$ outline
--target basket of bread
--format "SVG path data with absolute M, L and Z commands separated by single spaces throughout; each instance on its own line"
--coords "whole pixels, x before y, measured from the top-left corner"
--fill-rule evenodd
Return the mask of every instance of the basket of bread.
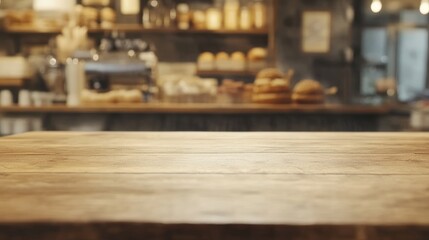
M 305 79 L 299 82 L 292 88 L 291 84 L 294 74 L 294 70 L 289 70 L 286 74 L 279 70 L 274 68 L 268 68 L 259 72 L 254 83 L 252 99 L 253 103 L 270 104 L 286 104 L 290 103 L 303 104 L 323 104 L 327 95 L 334 95 L 338 92 L 336 87 L 325 89 L 320 82 L 310 79 Z
M 290 86 L 290 81 L 292 78 L 294 73 L 291 69 L 287 74 L 284 74 L 280 71 L 274 68 L 269 68 L 263 70 L 259 72 L 254 83 L 252 99 L 255 103 L 281 104 L 284 103 L 291 103 L 292 99 L 292 94 Z

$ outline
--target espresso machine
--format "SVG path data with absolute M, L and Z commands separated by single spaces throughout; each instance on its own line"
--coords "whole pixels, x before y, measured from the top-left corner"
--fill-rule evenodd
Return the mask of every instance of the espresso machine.
M 85 62 L 86 86 L 90 90 L 98 92 L 105 92 L 113 90 L 119 90 L 123 89 L 128 90 L 133 89 L 137 89 L 142 91 L 145 101 L 149 101 L 152 96 L 156 93 L 157 66 L 158 62 L 154 47 L 140 39 L 128 39 L 115 33 L 110 37 L 106 37 L 102 39 L 98 50 L 87 53 L 82 53 L 76 52 L 74 57 Z

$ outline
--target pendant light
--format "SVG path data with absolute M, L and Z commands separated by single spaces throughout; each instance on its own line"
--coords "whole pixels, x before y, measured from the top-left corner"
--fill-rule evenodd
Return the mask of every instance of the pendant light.
M 421 13 L 422 14 L 427 15 L 429 12 L 429 0 L 422 0 L 420 4 L 420 8 L 419 9 Z
M 373 0 L 371 4 L 371 11 L 374 13 L 379 13 L 381 11 L 382 7 L 382 5 L 381 0 Z

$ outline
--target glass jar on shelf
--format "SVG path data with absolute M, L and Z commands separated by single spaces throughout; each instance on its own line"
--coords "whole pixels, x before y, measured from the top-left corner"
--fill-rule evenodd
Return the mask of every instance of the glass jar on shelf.
M 185 3 L 182 3 L 177 5 L 177 12 L 178 28 L 182 30 L 188 30 L 190 27 L 192 17 L 189 5 Z
M 207 9 L 206 14 L 206 28 L 210 30 L 218 30 L 222 29 L 223 17 L 222 10 L 221 12 L 220 8 L 214 7 L 210 7 L 212 8 Z
M 165 9 L 162 1 L 160 0 L 149 0 L 146 6 L 143 10 L 142 22 L 144 27 L 147 28 L 160 28 L 163 26 L 164 16 Z
M 242 5 L 240 11 L 240 22 L 239 26 L 241 30 L 249 30 L 253 28 L 253 14 L 249 5 Z
M 266 29 L 268 21 L 266 20 L 268 19 L 267 8 L 266 2 L 263 0 L 255 0 L 252 5 L 253 13 L 253 26 L 257 29 Z
M 166 28 L 171 28 L 176 27 L 177 23 L 177 12 L 175 3 L 171 0 L 165 0 L 164 4 L 163 21 L 163 26 Z
M 240 8 L 240 4 L 239 0 L 225 0 L 224 7 L 224 28 L 230 30 L 237 30 L 239 26 L 239 18 Z

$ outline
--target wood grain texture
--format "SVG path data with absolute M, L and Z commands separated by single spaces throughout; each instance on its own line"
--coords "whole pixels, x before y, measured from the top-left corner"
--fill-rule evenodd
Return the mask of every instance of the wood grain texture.
M 0 79 L 0 87 L 19 87 L 23 85 L 25 81 L 25 79 Z
M 0 239 L 60 239 L 126 239 L 207 239 L 366 239 L 397 239 L 428 240 L 429 235 L 429 135 L 425 133 L 153 133 L 53 133 L 41 132 L 0 138 Z
M 385 106 L 373 106 L 351 105 L 332 104 L 318 105 L 294 105 L 296 104 L 286 105 L 258 104 L 219 104 L 191 103 L 187 104 L 175 103 L 147 103 L 143 104 L 129 104 L 89 105 L 74 107 L 70 107 L 59 105 L 40 107 L 20 107 L 16 106 L 10 107 L 0 107 L 0 112 L 5 113 L 173 113 L 224 114 L 262 113 L 314 113 L 351 114 L 385 114 L 391 111 L 393 107 Z

